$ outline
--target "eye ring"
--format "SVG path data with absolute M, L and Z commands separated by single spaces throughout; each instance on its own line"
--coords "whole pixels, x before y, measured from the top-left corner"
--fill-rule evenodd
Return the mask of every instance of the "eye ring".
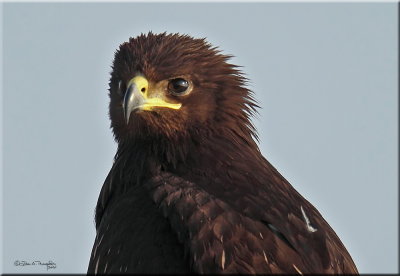
M 190 92 L 192 87 L 191 82 L 186 79 L 182 77 L 175 77 L 177 78 L 173 78 L 168 81 L 167 89 L 170 94 L 177 96 L 181 96 L 186 95 Z

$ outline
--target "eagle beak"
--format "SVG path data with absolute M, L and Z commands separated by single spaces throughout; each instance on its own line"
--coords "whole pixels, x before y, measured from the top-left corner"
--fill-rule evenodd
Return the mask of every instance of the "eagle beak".
M 174 109 L 179 109 L 182 105 L 179 103 L 170 103 L 166 102 L 163 98 L 163 92 L 157 91 L 149 91 L 149 85 L 147 79 L 142 76 L 136 76 L 130 80 L 127 87 L 128 87 L 123 100 L 123 107 L 125 119 L 128 125 L 131 112 L 137 110 L 143 110 L 150 111 L 154 107 L 162 107 Z

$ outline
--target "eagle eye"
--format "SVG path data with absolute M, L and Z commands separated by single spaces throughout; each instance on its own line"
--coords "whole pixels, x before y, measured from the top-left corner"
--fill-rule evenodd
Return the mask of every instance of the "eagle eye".
M 182 78 L 177 78 L 169 80 L 168 86 L 168 90 L 171 94 L 180 96 L 185 95 L 188 90 L 189 86 L 189 82 L 186 80 Z

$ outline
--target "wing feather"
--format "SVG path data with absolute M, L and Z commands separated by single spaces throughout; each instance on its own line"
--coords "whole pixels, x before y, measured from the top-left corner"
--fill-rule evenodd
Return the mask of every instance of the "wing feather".
M 184 245 L 185 249 L 189 254 L 190 263 L 194 272 L 203 273 L 234 273 L 238 272 L 247 273 L 270 273 L 277 271 L 291 273 L 298 273 L 293 264 L 299 269 L 307 271 L 305 265 L 296 252 L 280 239 L 261 222 L 252 219 L 237 211 L 224 201 L 214 196 L 193 183 L 168 173 L 164 173 L 148 181 L 145 185 L 156 204 L 170 223 L 172 228 L 178 236 L 179 241 Z M 159 194 L 169 194 L 161 198 Z

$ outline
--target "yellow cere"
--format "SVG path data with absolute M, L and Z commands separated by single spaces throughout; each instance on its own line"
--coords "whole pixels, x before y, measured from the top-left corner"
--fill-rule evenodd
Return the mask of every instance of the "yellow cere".
M 142 89 L 145 89 L 145 92 L 142 94 L 146 97 L 144 98 L 147 98 L 148 88 L 148 83 L 147 79 L 142 76 L 136 76 L 130 80 L 127 87 L 128 87 L 133 84 L 136 86 L 139 91 L 143 92 Z

